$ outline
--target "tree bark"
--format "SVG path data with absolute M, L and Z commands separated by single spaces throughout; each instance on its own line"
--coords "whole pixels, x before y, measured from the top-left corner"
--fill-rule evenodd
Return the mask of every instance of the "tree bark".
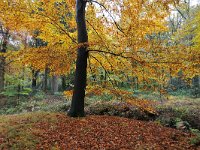
M 61 76 L 62 84 L 62 89 L 64 92 L 67 88 L 66 80 L 66 76 L 64 75 Z
M 5 77 L 4 79 L 5 71 L 5 58 L 2 56 L 0 56 L 0 91 L 1 93 L 4 89 L 4 85 Z
M 5 59 L 6 59 L 5 56 L 0 56 L 0 92 L 4 90 L 5 75 L 5 62 L 6 64 Z M 8 40 L 9 36 L 9 31 L 7 28 L 5 32 L 3 32 L 3 28 L 1 27 L 2 32 L 3 36 L 3 40 L 0 51 L 2 53 L 6 53 Z
M 36 89 L 37 85 L 37 79 L 39 71 L 32 70 L 32 89 Z
M 51 88 L 53 96 L 57 91 L 58 93 L 58 77 L 54 75 L 52 77 L 51 87 L 53 88 Z
M 85 87 L 86 88 L 87 68 L 87 56 L 88 58 L 87 46 L 88 38 L 86 26 L 85 15 L 86 1 L 82 0 L 76 0 L 76 18 L 78 34 L 78 42 L 80 45 L 78 49 L 76 65 L 75 80 L 74 85 L 74 89 L 71 106 L 69 111 L 68 114 L 69 116 L 74 117 L 81 117 L 85 116 L 84 109 Z
M 44 77 L 44 81 L 43 85 L 44 83 L 43 88 L 44 92 L 47 92 L 48 88 L 48 77 L 49 71 L 48 67 L 45 68 Z

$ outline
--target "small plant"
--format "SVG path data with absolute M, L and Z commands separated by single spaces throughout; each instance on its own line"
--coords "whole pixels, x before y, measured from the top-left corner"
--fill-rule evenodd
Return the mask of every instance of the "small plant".
M 34 100 L 39 101 L 45 99 L 46 95 L 43 91 L 38 91 L 34 94 L 33 98 Z
M 191 132 L 197 136 L 195 137 L 194 137 L 190 140 L 190 144 L 197 146 L 199 146 L 200 144 L 200 131 L 197 129 L 191 129 Z

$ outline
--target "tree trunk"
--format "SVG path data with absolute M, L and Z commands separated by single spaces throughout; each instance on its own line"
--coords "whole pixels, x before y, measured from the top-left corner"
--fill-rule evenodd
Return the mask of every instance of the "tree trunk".
M 46 66 L 44 76 L 44 83 L 43 88 L 44 92 L 47 92 L 48 86 L 48 78 L 49 70 Z
M 52 77 L 51 87 L 53 88 L 51 88 L 52 92 L 52 94 L 56 94 L 54 93 L 58 92 L 58 77 L 54 75 Z
M 78 35 L 78 42 L 80 45 L 78 49 L 76 65 L 75 80 L 74 85 L 74 89 L 71 106 L 69 111 L 68 114 L 69 116 L 74 117 L 82 117 L 85 115 L 84 110 L 84 106 L 85 90 L 86 86 L 87 68 L 87 56 L 88 58 L 87 45 L 88 39 L 86 26 L 85 15 L 86 1 L 82 0 L 76 0 L 76 16 Z
M 196 98 L 200 97 L 200 76 L 197 75 L 193 77 L 192 80 L 192 88 L 193 90 L 192 95 L 196 96 L 194 97 Z
M 5 58 L 2 56 L 0 56 L 0 91 L 1 93 L 4 89 L 4 83 L 5 77 L 4 79 L 5 71 Z
M 62 89 L 64 92 L 67 88 L 66 80 L 66 76 L 64 74 L 61 78 L 62 82 Z
M 19 100 L 20 98 L 21 87 L 20 82 L 17 87 L 17 99 Z M 17 100 L 17 104 L 19 104 L 19 101 L 18 102 Z
M 137 90 L 139 89 L 138 77 L 136 76 L 133 78 L 134 82 L 134 89 Z
M 0 92 L 4 90 L 5 75 L 5 62 L 6 64 L 5 60 L 5 56 L 0 56 Z M 7 45 L 9 36 L 9 32 L 6 28 L 6 30 L 4 34 L 3 29 L 1 26 L 2 29 L 1 29 L 3 33 L 2 32 L 3 36 L 3 40 L 0 51 L 2 53 L 6 53 Z
M 37 79 L 39 71 L 32 70 L 32 89 L 36 89 L 37 85 Z

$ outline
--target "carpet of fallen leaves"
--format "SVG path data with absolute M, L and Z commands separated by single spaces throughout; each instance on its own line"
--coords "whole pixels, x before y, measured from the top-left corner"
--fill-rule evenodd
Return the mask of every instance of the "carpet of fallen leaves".
M 38 128 L 49 129 L 40 135 L 42 142 L 38 146 L 38 148 L 48 149 L 53 146 L 62 149 L 114 149 L 175 149 L 194 149 L 188 144 L 189 140 L 188 138 L 190 135 L 171 129 L 162 127 L 153 123 L 144 122 L 122 118 L 117 117 L 99 116 L 91 116 L 84 119 L 70 119 L 65 116 L 61 115 L 57 115 L 59 121 L 53 126 L 44 122 L 37 124 Z
M 164 127 L 155 123 L 151 122 L 147 122 L 118 117 L 108 116 L 88 116 L 84 118 L 68 118 L 65 114 L 51 113 L 42 114 L 42 116 L 38 114 L 35 116 L 38 120 L 32 120 L 30 115 L 27 117 L 20 120 L 19 118 L 13 117 L 14 121 L 9 123 L 22 124 L 28 124 L 32 123 L 28 130 L 35 136 L 33 137 L 38 137 L 39 141 L 36 145 L 35 149 L 41 149 L 46 150 L 50 149 L 71 150 L 116 150 L 120 149 L 124 150 L 128 149 L 133 150 L 153 149 L 151 150 L 163 150 L 167 149 L 172 150 L 196 150 L 200 149 L 200 147 L 196 147 L 190 144 L 189 145 L 190 139 L 194 136 L 189 133 L 182 132 L 174 129 Z M 1 136 L 0 145 L 5 142 L 6 134 L 5 130 L 1 130 L 5 132 L 5 134 Z M 35 114 L 33 112 L 32 116 Z M 20 137 L 17 138 L 20 140 Z

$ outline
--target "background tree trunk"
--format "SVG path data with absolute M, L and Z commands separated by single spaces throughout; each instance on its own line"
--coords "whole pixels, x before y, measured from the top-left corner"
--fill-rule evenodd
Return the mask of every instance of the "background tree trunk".
M 87 68 L 87 56 L 88 58 L 87 45 L 88 39 L 86 27 L 85 15 L 86 1 L 82 0 L 76 0 L 76 16 L 78 35 L 78 43 L 81 44 L 78 49 L 76 65 L 75 80 L 74 85 L 74 89 L 71 106 L 70 110 L 68 113 L 69 116 L 74 117 L 82 117 L 85 115 L 84 110 L 84 106 L 85 90 L 86 86 Z
M 37 85 L 37 79 L 39 71 L 32 70 L 32 89 L 36 89 Z
M 4 90 L 5 74 L 5 64 L 6 66 L 5 58 L 6 60 L 5 56 L 0 56 L 0 92 Z M 3 36 L 2 41 L 2 43 L 0 51 L 2 53 L 6 53 L 8 40 L 9 38 L 9 31 L 8 29 L 4 29 L 7 31 L 3 31 L 3 27 L 1 25 L 2 38 Z
M 62 89 L 64 92 L 67 88 L 66 80 L 66 76 L 64 75 L 61 76 L 62 84 Z
M 48 88 L 48 78 L 49 70 L 46 66 L 44 74 L 44 79 L 43 88 L 44 92 L 47 92 Z
M 0 56 L 0 92 L 3 91 L 4 87 L 4 82 L 5 78 L 4 80 L 5 70 L 5 58 L 2 56 Z
M 52 75 L 52 79 L 51 86 L 52 94 L 56 94 L 54 93 L 58 92 L 58 77 L 54 75 L 53 77 Z

